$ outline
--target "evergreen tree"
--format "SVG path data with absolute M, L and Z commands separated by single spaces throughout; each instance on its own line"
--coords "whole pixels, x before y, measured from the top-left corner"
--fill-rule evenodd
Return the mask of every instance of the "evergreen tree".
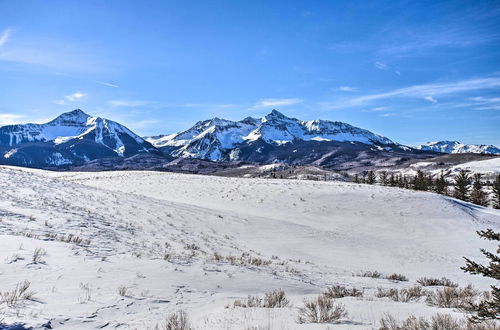
M 475 173 L 473 177 L 474 178 L 472 191 L 471 194 L 471 202 L 478 205 L 485 206 L 487 205 L 487 196 L 485 192 L 482 188 L 481 175 L 480 173 Z
M 386 185 L 389 183 L 388 178 L 388 176 L 387 171 L 380 171 L 379 177 L 380 179 L 380 183 L 385 186 Z
M 426 179 L 427 190 L 430 191 L 432 191 L 433 190 L 434 182 L 433 178 L 431 174 L 428 174 L 425 179 Z
M 494 208 L 499 209 L 500 209 L 500 175 L 497 175 L 494 182 L 493 181 L 492 188 L 493 195 L 492 198 L 492 204 Z
M 403 175 L 401 174 L 399 174 L 397 182 L 398 182 L 398 187 L 403 188 L 405 188 L 405 184 L 404 182 Z
M 467 170 L 462 169 L 459 173 L 455 178 L 454 187 L 454 192 L 453 196 L 458 199 L 464 200 L 465 201 L 469 201 L 469 192 L 470 178 Z
M 392 173 L 389 180 L 389 185 L 393 187 L 397 186 L 398 183 L 396 177 L 394 173 Z
M 412 185 L 414 190 L 419 190 L 424 191 L 428 190 L 427 180 L 424 174 L 421 170 L 417 170 L 417 174 L 414 177 L 412 181 Z
M 357 174 L 355 174 L 354 179 L 355 184 L 356 183 L 360 183 L 359 175 Z
M 487 320 L 500 320 L 500 287 L 491 285 L 491 298 L 483 300 L 473 306 L 475 314 L 471 319 L 472 322 L 476 322 L 478 323 Z M 481 265 L 464 257 L 466 262 L 466 266 L 460 268 L 464 271 L 475 275 L 480 275 L 500 281 L 500 244 L 499 242 L 498 248 L 495 254 L 482 249 L 481 251 L 489 260 L 488 265 Z M 485 239 L 500 242 L 500 238 L 500 232 L 495 232 L 491 229 L 477 232 L 479 236 Z
M 405 176 L 403 176 L 403 188 L 408 189 L 410 189 L 410 180 Z
M 435 189 L 436 193 L 444 195 L 448 195 L 448 191 L 447 182 L 444 175 L 443 171 L 441 171 L 441 173 L 439 177 L 435 180 Z
M 370 170 L 367 175 L 365 182 L 368 184 L 374 184 L 376 181 L 376 176 L 374 172 L 375 171 Z

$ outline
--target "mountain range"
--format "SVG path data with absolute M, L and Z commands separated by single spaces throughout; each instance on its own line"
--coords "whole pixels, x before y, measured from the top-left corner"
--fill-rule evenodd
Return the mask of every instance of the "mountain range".
M 450 154 L 469 153 L 489 154 L 496 155 L 500 155 L 500 149 L 492 145 L 487 145 L 465 144 L 461 143 L 457 141 L 439 141 L 437 142 L 428 142 L 415 147 L 417 149 L 427 151 L 433 151 Z
M 134 164 L 139 170 L 142 164 L 154 164 L 155 168 L 161 167 L 175 159 L 197 159 L 219 164 L 246 162 L 260 164 L 285 163 L 293 165 L 315 165 L 338 170 L 376 166 L 388 166 L 397 165 L 409 160 L 434 157 L 442 153 L 468 152 L 489 153 L 500 153 L 495 146 L 471 146 L 453 142 L 430 143 L 414 148 L 402 145 L 388 138 L 342 122 L 323 120 L 305 121 L 288 117 L 275 110 L 261 118 L 248 117 L 238 122 L 217 118 L 198 122 L 192 127 L 176 134 L 141 137 L 119 123 L 103 118 L 91 116 L 79 109 L 62 114 L 46 124 L 20 124 L 0 127 L 0 164 L 45 168 L 71 168 L 93 164 L 98 168 L 112 169 L 114 164 L 128 168 Z

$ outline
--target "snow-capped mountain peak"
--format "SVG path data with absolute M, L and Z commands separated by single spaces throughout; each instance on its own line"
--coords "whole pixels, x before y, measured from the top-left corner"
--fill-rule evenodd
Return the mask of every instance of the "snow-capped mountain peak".
M 500 149 L 493 145 L 487 145 L 465 144 L 461 143 L 457 141 L 439 141 L 435 142 L 428 142 L 415 147 L 417 149 L 425 151 L 434 151 L 438 152 L 455 154 L 456 153 L 476 153 L 491 154 L 500 155 Z
M 87 123 L 88 119 L 92 117 L 80 109 L 75 109 L 75 110 L 61 114 L 53 120 L 46 124 L 55 125 L 62 125 L 69 126 L 84 125 Z
M 71 164 L 104 157 L 111 157 L 118 156 L 122 157 L 129 156 L 144 152 L 160 153 L 153 146 L 121 124 L 104 118 L 90 116 L 79 109 L 62 114 L 45 124 L 25 124 L 11 125 L 0 127 L 0 157 L 13 161 L 17 158 L 22 157 L 22 164 L 27 165 L 43 164 L 50 165 Z M 29 154 L 21 151 L 31 148 Z
M 375 144 L 395 144 L 390 139 L 377 135 L 369 131 L 355 127 L 345 123 L 320 120 L 303 121 L 295 118 L 291 118 L 274 109 L 260 119 L 248 117 L 240 121 L 233 121 L 217 118 L 199 122 L 189 129 L 180 133 L 146 138 L 151 143 L 158 148 L 170 148 L 172 155 L 177 157 L 200 158 L 215 160 L 223 160 L 231 155 L 231 160 L 237 159 L 238 150 L 258 141 L 277 146 L 297 141 L 325 141 L 358 142 L 370 145 Z

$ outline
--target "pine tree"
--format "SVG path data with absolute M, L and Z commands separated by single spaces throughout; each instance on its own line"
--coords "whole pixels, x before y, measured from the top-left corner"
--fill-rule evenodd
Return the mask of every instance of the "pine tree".
M 408 189 L 410 189 L 410 180 L 405 176 L 403 176 L 403 188 Z
M 401 188 L 405 188 L 405 183 L 403 179 L 403 175 L 401 174 L 399 174 L 397 182 L 398 182 L 398 187 Z
M 471 317 L 471 322 L 481 322 L 487 320 L 500 320 L 500 287 L 491 285 L 491 298 L 483 300 L 477 304 L 473 305 L 474 310 L 476 315 Z M 460 268 L 464 271 L 475 275 L 480 275 L 500 281 L 500 242 L 498 248 L 495 254 L 482 249 L 481 252 L 490 260 L 487 266 L 479 264 L 464 257 L 466 262 L 466 266 Z M 485 239 L 495 241 L 500 241 L 500 232 L 495 232 L 491 229 L 477 232 L 479 236 Z
M 417 170 L 417 174 L 414 177 L 412 181 L 412 185 L 414 190 L 419 190 L 424 191 L 428 190 L 427 180 L 424 174 L 421 170 Z
M 387 171 L 380 171 L 379 177 L 380 179 L 380 183 L 385 186 L 386 185 L 387 185 L 389 181 L 388 180 L 388 176 Z
M 441 171 L 441 173 L 439 177 L 435 180 L 435 189 L 436 193 L 444 195 L 448 195 L 448 191 L 447 182 L 444 175 L 443 171 Z
M 485 206 L 487 205 L 487 196 L 485 192 L 482 188 L 481 175 L 480 173 L 475 173 L 473 177 L 474 178 L 472 191 L 471 194 L 471 202 L 478 205 Z
M 356 183 L 360 183 L 359 175 L 357 174 L 355 174 L 354 179 L 355 184 Z
M 365 182 L 368 184 L 374 184 L 376 182 L 376 178 L 375 173 L 371 170 L 370 170 L 367 175 Z
M 458 199 L 460 199 L 464 201 L 469 201 L 469 192 L 470 178 L 467 170 L 462 169 L 459 173 L 455 178 L 454 189 L 454 197 Z
M 492 188 L 493 195 L 492 198 L 492 204 L 494 208 L 499 209 L 500 209 L 500 175 L 497 175 L 494 182 L 493 181 Z
M 394 173 L 392 173 L 389 180 L 389 185 L 393 187 L 397 186 L 397 180 Z

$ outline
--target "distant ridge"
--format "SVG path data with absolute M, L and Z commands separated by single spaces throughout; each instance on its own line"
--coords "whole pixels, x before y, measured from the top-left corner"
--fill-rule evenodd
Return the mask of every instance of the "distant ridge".
M 417 149 L 425 151 L 433 151 L 451 154 L 466 153 L 489 154 L 500 155 L 500 150 L 497 146 L 489 145 L 463 144 L 457 141 L 439 141 L 437 142 L 428 142 L 415 147 Z

